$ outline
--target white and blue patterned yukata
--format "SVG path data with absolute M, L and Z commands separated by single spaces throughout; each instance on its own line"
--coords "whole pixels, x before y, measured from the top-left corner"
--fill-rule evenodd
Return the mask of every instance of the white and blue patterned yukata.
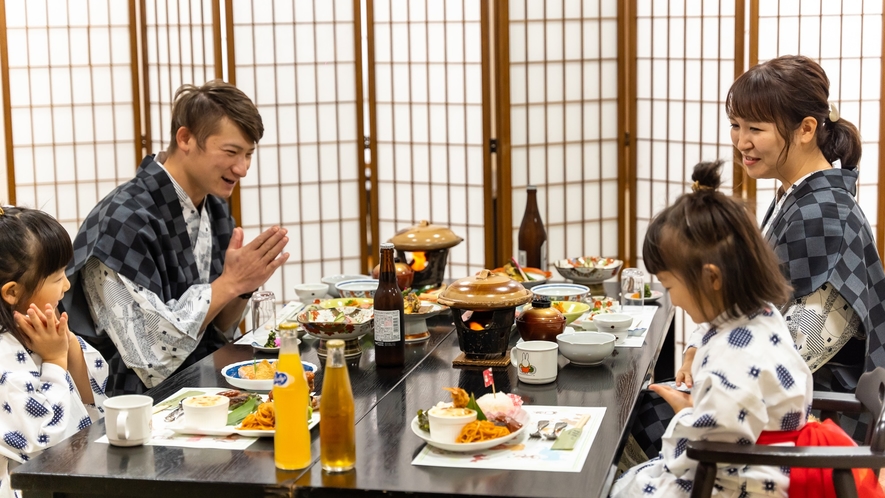
M 107 364 L 98 352 L 78 337 L 87 368 L 95 404 L 84 405 L 72 379 L 66 370 L 52 363 L 43 364 L 41 357 L 25 348 L 13 335 L 0 329 L 0 439 L 0 498 L 18 497 L 19 493 L 11 489 L 8 468 L 9 460 L 23 462 L 42 450 L 58 443 L 92 424 L 103 416 L 101 405 L 106 397 L 104 393 L 108 376 Z
M 796 350 L 783 317 L 772 305 L 759 312 L 730 320 L 720 317 L 714 320 L 701 339 L 692 367 L 693 384 L 692 395 L 694 406 L 680 411 L 671 421 L 663 437 L 663 447 L 659 456 L 626 472 L 611 490 L 611 497 L 670 497 L 689 496 L 695 476 L 697 461 L 688 458 L 686 451 L 688 442 L 702 440 L 751 444 L 757 440 L 762 431 L 792 431 L 804 426 L 810 407 L 813 387 L 810 370 Z M 774 467 L 720 465 L 714 489 L 714 497 L 786 497 L 789 485 L 789 471 Z

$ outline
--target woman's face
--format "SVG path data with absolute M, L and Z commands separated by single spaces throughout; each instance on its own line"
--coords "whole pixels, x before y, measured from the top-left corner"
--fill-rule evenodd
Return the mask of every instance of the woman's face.
M 741 155 L 741 162 L 748 175 L 755 179 L 777 179 L 782 180 L 785 174 L 784 165 L 778 166 L 778 161 L 786 143 L 779 133 L 774 123 L 748 121 L 741 118 L 730 117 L 732 143 Z

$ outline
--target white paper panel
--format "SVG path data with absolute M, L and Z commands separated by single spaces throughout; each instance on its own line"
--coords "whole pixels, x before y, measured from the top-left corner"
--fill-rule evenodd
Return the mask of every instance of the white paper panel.
M 290 260 L 265 285 L 281 301 L 295 300 L 293 285 L 318 281 L 324 276 L 346 272 L 366 273 L 360 262 L 359 228 L 361 224 L 358 180 L 362 142 L 354 125 L 356 118 L 356 90 L 352 1 L 295 1 L 233 0 L 235 71 L 237 85 L 258 104 L 265 127 L 265 134 L 259 144 L 248 176 L 241 181 L 241 224 L 246 230 L 248 240 L 277 223 L 288 229 Z
M 375 81 L 376 100 L 377 156 L 374 161 L 379 195 L 379 241 L 387 240 L 398 230 L 412 225 L 424 219 L 449 227 L 466 241 L 450 251 L 447 278 L 459 278 L 484 267 L 484 235 L 485 217 L 483 200 L 481 32 L 479 0 L 456 2 L 375 0 L 374 5 Z
M 74 235 L 85 217 L 99 199 L 118 183 L 130 177 L 135 168 L 135 135 L 132 106 L 129 34 L 128 3 L 91 0 L 81 0 L 72 2 L 51 2 L 48 10 L 45 2 L 6 1 L 7 41 L 9 47 L 10 103 L 12 114 L 12 143 L 15 173 L 16 202 L 21 205 L 43 209 L 57 218 Z M 129 166 L 126 172 L 117 167 L 122 164 Z

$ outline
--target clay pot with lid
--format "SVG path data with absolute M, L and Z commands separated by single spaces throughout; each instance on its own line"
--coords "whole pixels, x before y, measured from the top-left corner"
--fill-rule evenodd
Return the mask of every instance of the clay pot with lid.
M 458 280 L 447 287 L 438 297 L 438 303 L 451 307 L 461 349 L 468 359 L 491 359 L 503 356 L 507 351 L 515 315 L 515 308 L 530 301 L 533 295 L 519 283 L 503 275 L 495 275 L 484 269 L 476 275 Z
M 521 337 L 525 341 L 538 340 L 556 342 L 556 337 L 565 330 L 566 323 L 566 319 L 561 312 L 552 307 L 551 301 L 545 297 L 541 296 L 537 296 L 533 300 L 530 308 L 524 310 L 516 320 L 517 329 Z
M 402 261 L 409 265 L 414 272 L 412 287 L 417 289 L 428 286 L 441 286 L 443 279 L 449 250 L 464 240 L 447 227 L 431 224 L 426 219 L 415 225 L 399 231 L 388 241 L 395 245 L 397 257 Z M 406 256 L 406 252 L 410 252 L 412 256 L 411 260 Z
M 405 290 L 411 288 L 412 286 L 414 276 L 414 272 L 409 265 L 396 258 L 395 260 L 396 278 L 400 290 Z M 380 263 L 372 270 L 372 278 L 378 279 L 380 274 Z

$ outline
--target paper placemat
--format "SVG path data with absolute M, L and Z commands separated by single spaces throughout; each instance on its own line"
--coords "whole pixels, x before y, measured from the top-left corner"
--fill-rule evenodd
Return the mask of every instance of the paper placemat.
M 457 468 L 566 472 L 581 472 L 606 410 L 606 407 L 578 407 L 522 405 L 530 416 L 527 429 L 517 438 L 488 450 L 464 453 L 444 451 L 427 444 L 412 461 L 412 465 Z M 571 429 L 585 413 L 591 416 L 572 451 L 551 450 L 554 441 L 538 438 L 530 438 L 528 434 L 537 429 L 537 420 L 549 420 L 551 424 L 560 421 L 568 422 Z M 418 439 L 414 434 L 409 436 Z
M 165 427 L 167 423 L 164 419 L 171 411 L 177 407 L 177 402 L 175 405 L 155 412 L 152 417 L 152 425 L 151 438 L 144 444 L 148 445 L 171 446 L 193 448 L 210 448 L 243 450 L 255 442 L 257 438 L 241 436 L 237 434 L 226 436 L 207 436 L 178 434 Z M 183 388 L 159 403 L 159 404 L 189 391 L 198 391 L 207 394 L 213 394 L 230 389 L 222 388 Z M 94 442 L 109 444 L 108 437 L 104 435 Z

